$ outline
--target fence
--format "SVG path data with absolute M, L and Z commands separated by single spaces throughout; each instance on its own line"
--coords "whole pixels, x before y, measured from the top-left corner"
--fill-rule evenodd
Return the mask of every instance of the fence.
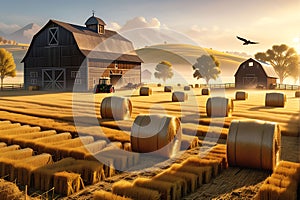
M 201 84 L 200 87 L 205 87 L 219 89 L 217 88 L 231 89 L 235 88 L 235 83 L 225 83 L 223 84 Z M 300 90 L 300 86 L 298 85 L 281 84 L 276 84 L 276 87 L 275 85 L 274 89 L 281 90 Z
M 21 84 L 3 84 L 3 87 L 0 89 L 7 90 L 14 90 L 23 89 L 23 85 L 24 86 L 21 82 Z
M 223 88 L 228 89 L 235 88 L 235 83 L 225 83 L 223 84 L 201 84 L 200 87 L 205 87 L 219 89 Z
M 300 90 L 300 86 L 299 85 L 295 85 L 281 84 L 277 84 L 276 87 L 276 89 L 283 90 Z

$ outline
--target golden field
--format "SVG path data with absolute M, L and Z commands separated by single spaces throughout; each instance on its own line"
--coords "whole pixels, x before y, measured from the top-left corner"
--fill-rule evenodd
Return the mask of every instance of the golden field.
M 136 116 L 140 114 L 167 114 L 176 116 L 181 119 L 183 134 L 198 136 L 201 141 L 214 142 L 221 144 L 225 144 L 230 123 L 232 119 L 255 119 L 276 122 L 280 125 L 282 133 L 282 159 L 295 162 L 300 162 L 300 157 L 299 138 L 300 134 L 299 111 L 299 106 L 300 99 L 295 97 L 295 91 L 279 91 L 257 90 L 249 90 L 249 99 L 244 101 L 234 101 L 234 109 L 231 117 L 219 118 L 208 118 L 206 115 L 206 102 L 209 96 L 201 96 L 201 88 L 194 88 L 187 92 L 189 96 L 188 101 L 180 103 L 178 102 L 172 102 L 172 93 L 167 93 L 163 92 L 164 87 L 158 87 L 151 85 L 154 94 L 150 96 L 139 96 L 139 90 L 130 90 L 118 91 L 114 94 L 101 94 L 64 92 L 58 93 L 42 91 L 6 91 L 0 93 L 0 120 L 7 120 L 33 126 L 39 126 L 43 130 L 55 129 L 58 133 L 65 132 L 70 132 L 74 136 L 78 132 L 82 135 L 92 135 L 95 139 L 100 138 L 107 137 L 112 141 L 119 141 L 123 143 L 130 141 L 130 133 L 131 127 Z M 202 187 L 183 199 L 209 199 L 213 198 L 220 199 L 232 199 L 237 192 L 240 198 L 251 199 L 257 192 L 264 179 L 268 177 L 269 173 L 256 170 L 233 168 L 228 168 L 211 182 L 202 186 Z M 116 121 L 101 119 L 100 114 L 100 104 L 103 98 L 111 95 L 127 97 L 131 100 L 133 107 L 131 119 L 126 120 Z M 265 107 L 265 94 L 269 92 L 284 92 L 287 96 L 287 102 L 284 108 L 277 108 Z M 92 192 L 100 188 L 108 190 L 112 185 L 102 181 L 97 184 L 87 187 L 84 191 L 66 198 L 67 199 L 87 199 L 91 197 Z M 212 96 L 225 96 L 229 98 L 235 99 L 235 90 L 231 89 L 223 90 L 212 90 Z M 136 175 L 127 172 L 109 178 L 112 183 L 125 178 L 134 179 Z M 138 176 L 149 177 L 156 173 L 147 172 Z M 178 87 L 174 86 L 175 91 L 183 91 L 183 87 Z M 164 163 L 156 168 L 162 168 L 169 163 Z M 195 149 L 190 152 L 194 154 L 200 149 Z

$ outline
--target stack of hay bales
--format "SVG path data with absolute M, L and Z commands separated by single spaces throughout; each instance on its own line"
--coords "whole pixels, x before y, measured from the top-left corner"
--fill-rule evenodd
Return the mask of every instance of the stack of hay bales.
M 39 155 L 38 155 L 23 159 L 13 165 L 13 169 L 11 171 L 10 176 L 10 180 L 12 181 L 16 180 L 18 184 L 24 185 L 31 186 L 33 181 L 33 171 L 38 168 L 49 164 L 52 164 L 53 162 L 52 158 L 50 154 L 41 154 Z
M 13 144 L 17 144 L 21 146 L 23 148 L 27 147 L 27 142 L 28 142 L 35 139 L 39 138 L 48 137 L 46 136 L 56 135 L 56 131 L 52 130 L 48 130 L 50 131 L 46 131 L 30 133 L 19 135 L 14 135 L 11 139 L 10 143 Z
M 60 142 L 71 139 L 72 137 L 73 136 L 69 133 L 61 133 L 59 134 L 51 135 L 39 138 L 33 139 L 25 139 L 24 142 L 24 146 L 29 147 L 35 150 L 40 152 L 40 148 L 43 148 L 45 144 L 52 144 L 58 142 Z M 19 142 L 20 146 L 22 145 Z
M 105 190 L 101 190 L 94 192 L 93 196 L 93 200 L 132 200 L 131 198 L 123 197 L 124 196 L 119 196 L 110 192 L 104 191 Z
M 1 177 L 8 176 L 12 173 L 11 172 L 13 169 L 14 164 L 18 162 L 16 161 L 19 160 L 30 157 L 33 155 L 33 150 L 29 148 L 25 148 L 27 149 L 16 150 L 3 153 L 0 153 L 0 175 Z
M 83 145 L 85 146 L 78 147 L 71 149 L 69 153 L 70 157 L 72 157 L 76 159 L 84 159 L 91 154 L 95 154 L 95 153 L 100 151 L 104 149 L 107 145 L 107 142 L 104 140 L 100 140 L 89 144 Z
M 195 84 L 195 88 L 199 88 L 199 84 Z
M 80 183 L 82 179 L 85 184 L 93 184 L 102 180 L 105 178 L 103 167 L 103 164 L 99 162 L 83 160 L 76 160 L 72 158 L 65 158 L 61 160 L 52 164 L 47 165 L 38 168 L 33 171 L 34 183 L 34 187 L 39 190 L 43 190 L 46 191 L 50 189 L 54 186 L 54 177 L 57 172 L 62 172 L 66 171 L 71 173 L 80 174 L 80 181 Z M 60 181 L 57 182 L 59 183 L 72 179 L 68 179 L 69 175 L 67 175 Z M 78 183 L 79 179 L 71 174 L 70 177 L 73 177 L 75 182 Z M 72 189 L 77 190 L 75 186 L 69 186 L 72 188 L 63 191 L 72 191 Z M 67 187 L 67 185 L 64 186 Z
M 41 131 L 40 130 L 40 127 L 32 127 L 25 125 L 23 126 L 2 130 L 0 130 L 0 142 L 4 142 L 8 140 L 6 138 L 12 135 L 20 135 L 28 133 L 37 132 Z
M 208 117 L 231 117 L 233 109 L 234 108 L 232 99 L 223 97 L 211 97 L 207 100 L 206 105 L 206 112 Z
M 148 96 L 152 95 L 152 89 L 148 87 L 141 87 L 140 90 L 140 96 Z
M 121 149 L 115 149 L 111 149 L 103 150 L 96 153 L 90 155 L 85 158 L 87 160 L 97 161 L 98 160 L 104 164 L 104 170 L 105 176 L 109 177 L 113 175 L 115 172 L 115 170 L 125 170 L 137 164 L 138 164 L 139 160 L 140 157 L 138 153 L 131 152 L 125 151 Z
M 180 120 L 176 117 L 165 115 L 167 116 L 161 115 L 138 115 L 135 119 L 133 124 L 130 138 L 131 142 L 132 151 L 142 153 L 152 153 L 161 156 L 170 158 L 179 151 L 180 147 L 181 137 L 182 133 Z M 160 124 L 160 126 L 157 125 Z
M 181 144 L 180 146 L 181 150 L 185 150 L 194 148 L 199 146 L 199 141 L 198 137 L 194 136 L 191 136 L 183 134 L 181 140 Z
M 273 170 L 279 161 L 280 155 L 281 137 L 279 125 L 275 123 L 268 122 L 255 120 L 245 120 L 243 121 L 233 120 L 230 125 L 229 130 L 227 141 L 227 156 L 228 162 L 230 166 L 237 166 L 251 168 L 255 168 L 269 170 Z
M 296 91 L 295 94 L 296 99 L 297 98 L 300 97 L 300 91 Z
M 90 143 L 94 142 L 94 138 L 91 136 L 84 136 L 80 137 L 63 141 L 60 142 L 55 144 L 48 144 L 46 143 L 39 148 L 39 153 L 48 153 L 52 155 L 54 160 L 59 160 L 66 157 L 70 157 L 70 152 L 71 152 L 73 148 L 80 147 L 81 147 L 84 145 L 90 144 Z
M 263 184 L 260 188 L 258 193 L 257 194 L 256 198 L 261 200 L 278 199 L 288 199 L 295 200 L 300 198 L 298 197 L 297 196 L 297 188 L 299 187 L 300 177 L 300 163 L 296 163 L 285 161 L 280 161 L 278 165 L 271 176 L 266 179 Z
M 168 200 L 179 199 L 184 196 L 195 191 L 199 187 L 203 184 L 211 181 L 212 177 L 216 176 L 221 172 L 222 168 L 222 160 L 218 157 L 226 157 L 226 145 L 218 145 L 209 150 L 212 152 L 202 156 L 204 157 L 194 156 L 189 158 L 180 164 L 174 164 L 169 168 L 151 178 L 139 178 L 135 179 L 133 183 L 126 181 L 122 180 L 114 183 L 112 187 L 113 193 L 119 195 L 135 199 L 159 199 Z
M 184 92 L 178 91 L 174 92 L 172 94 L 172 102 L 186 102 L 184 101 L 188 100 L 188 94 Z
M 210 89 L 208 88 L 204 88 L 201 90 L 201 94 L 204 95 L 210 95 Z
M 235 95 L 235 99 L 238 100 L 247 100 L 248 98 L 248 93 L 244 91 L 237 91 Z
M 274 107 L 284 107 L 286 102 L 286 95 L 283 93 L 266 93 L 265 102 L 265 106 Z
M 161 200 L 175 200 L 178 193 L 177 187 L 175 183 L 161 181 L 159 180 L 144 178 L 137 178 L 133 183 L 134 186 L 150 189 L 155 190 L 159 192 L 161 196 Z
M 173 91 L 173 87 L 171 86 L 165 86 L 164 88 L 164 92 L 172 92 Z
M 100 112 L 102 119 L 108 119 L 121 120 L 128 119 L 131 117 L 132 111 L 132 105 L 131 101 L 127 98 L 121 97 L 112 96 L 110 97 L 106 97 L 102 100 L 100 110 Z
M 144 188 L 134 185 L 131 183 L 127 181 L 122 180 L 113 184 L 112 188 L 112 192 L 115 194 L 122 196 L 123 196 L 134 199 L 143 199 L 160 200 L 161 198 L 161 196 L 158 191 L 153 190 L 145 188 Z

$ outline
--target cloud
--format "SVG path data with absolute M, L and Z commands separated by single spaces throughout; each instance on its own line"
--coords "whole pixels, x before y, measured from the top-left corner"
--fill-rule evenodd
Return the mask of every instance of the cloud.
M 10 25 L 0 22 L 0 29 L 3 33 L 8 34 L 13 32 L 16 31 L 21 28 L 19 25 L 13 24 L 8 24 Z
M 156 18 L 153 18 L 149 20 L 146 20 L 144 17 L 140 16 L 141 17 L 136 17 L 127 21 L 123 26 L 122 26 L 116 22 L 113 22 L 108 25 L 108 29 L 112 29 L 113 30 L 122 32 L 131 30 L 135 29 L 148 28 L 160 28 L 162 27 L 166 28 L 166 25 L 161 26 L 161 22 Z

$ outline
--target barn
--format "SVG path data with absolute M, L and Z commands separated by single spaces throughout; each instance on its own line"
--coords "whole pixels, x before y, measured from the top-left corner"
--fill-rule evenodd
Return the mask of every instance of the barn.
M 276 84 L 276 80 L 279 78 L 273 67 L 273 66 L 270 65 L 252 58 L 251 58 L 241 63 L 241 64 L 235 74 L 235 87 L 238 88 L 255 88 L 259 86 L 259 87 L 270 88 L 274 87 L 274 84 Z
M 85 27 L 55 20 L 50 20 L 33 38 L 29 48 L 25 56 L 22 61 L 24 64 L 24 84 L 25 88 L 32 86 L 37 86 L 43 90 L 72 90 L 74 85 L 78 90 L 88 91 L 93 90 L 94 86 L 98 83 L 100 77 L 110 77 L 113 84 L 119 86 L 125 85 L 129 83 L 138 84 L 141 82 L 141 65 L 142 61 L 137 55 L 134 49 L 132 42 L 122 36 L 115 31 L 107 30 L 104 21 L 93 14 L 85 23 Z

